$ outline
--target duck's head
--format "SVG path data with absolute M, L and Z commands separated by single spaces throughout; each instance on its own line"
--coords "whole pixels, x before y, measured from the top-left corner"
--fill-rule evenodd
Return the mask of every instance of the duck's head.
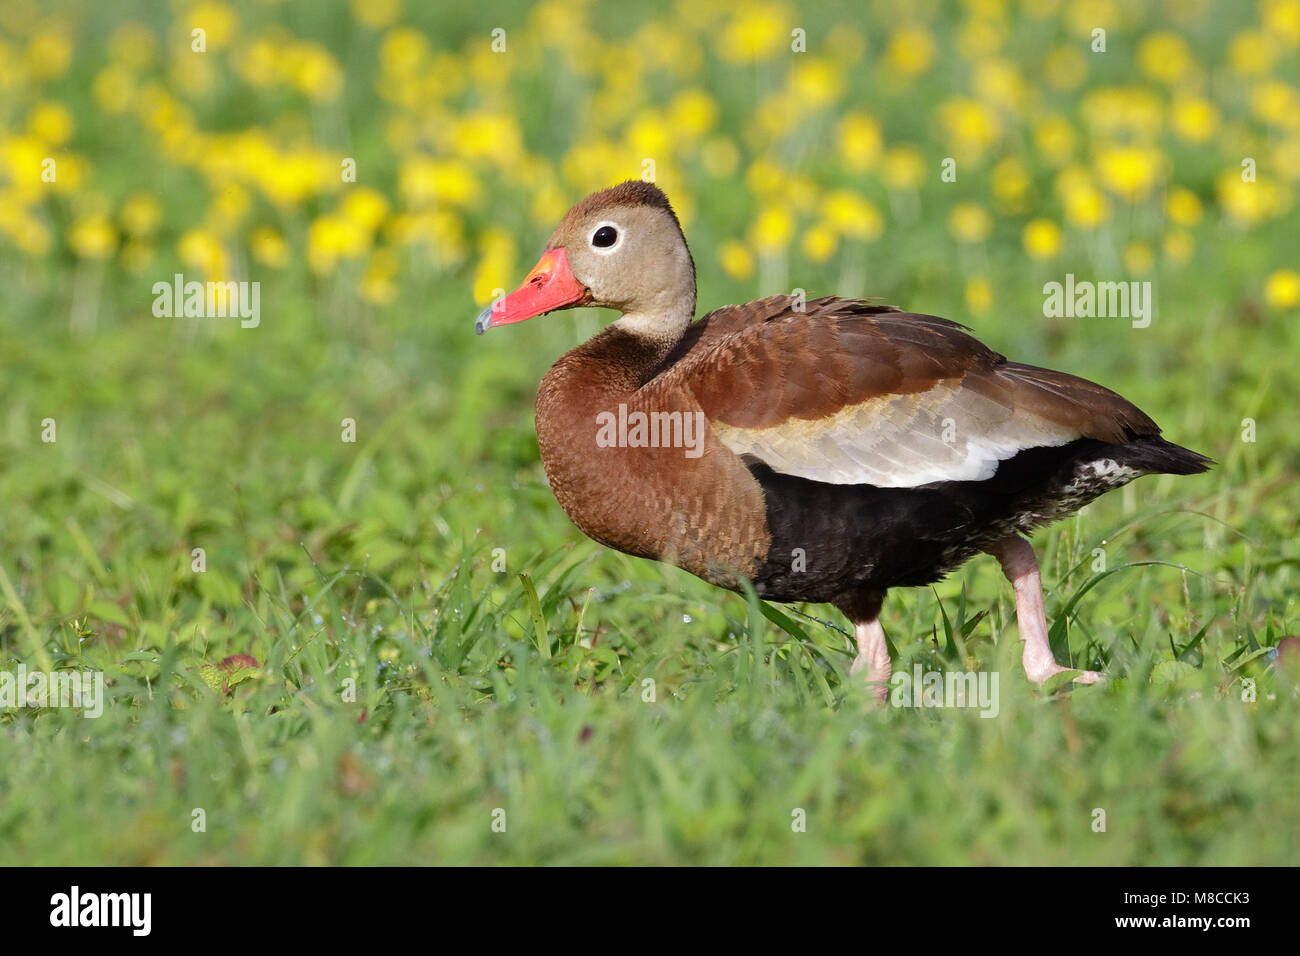
M 489 328 L 521 321 L 553 311 L 580 306 L 608 307 L 624 314 L 620 322 L 631 331 L 659 336 L 675 331 L 678 336 L 695 312 L 695 272 L 682 230 L 665 194 L 652 184 L 633 179 L 589 196 L 571 208 L 551 237 L 540 260 L 517 289 L 482 311 L 476 320 L 476 332 L 481 334 Z

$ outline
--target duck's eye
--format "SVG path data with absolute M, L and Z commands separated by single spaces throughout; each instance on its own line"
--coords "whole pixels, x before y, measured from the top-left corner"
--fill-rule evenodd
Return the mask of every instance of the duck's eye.
M 618 238 L 618 232 L 613 226 L 605 225 L 597 229 L 593 236 L 591 241 L 593 246 L 598 247 L 609 247 L 614 245 Z

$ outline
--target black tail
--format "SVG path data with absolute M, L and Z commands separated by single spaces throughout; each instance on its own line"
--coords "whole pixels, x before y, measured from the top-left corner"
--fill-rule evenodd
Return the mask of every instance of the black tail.
M 1211 458 L 1156 436 L 1144 436 L 1120 447 L 1123 452 L 1116 458 L 1127 466 L 1155 473 L 1164 473 L 1178 475 L 1189 475 L 1203 473 L 1216 463 Z

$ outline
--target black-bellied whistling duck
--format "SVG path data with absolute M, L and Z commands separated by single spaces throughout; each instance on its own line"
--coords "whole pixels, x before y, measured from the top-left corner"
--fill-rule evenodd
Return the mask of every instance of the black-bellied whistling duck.
M 1203 473 L 1211 460 L 1165 440 L 1149 416 L 1111 390 L 1070 375 L 1007 361 L 949 320 L 834 296 L 801 302 L 784 294 L 717 310 L 694 322 L 697 277 L 683 233 L 666 196 L 652 184 L 632 180 L 585 198 L 568 212 L 522 286 L 478 315 L 477 331 L 585 304 L 616 309 L 623 316 L 559 360 L 541 382 L 535 405 L 541 459 L 555 496 L 574 523 L 592 539 L 626 553 L 668 562 L 732 591 L 747 577 L 762 598 L 782 602 L 830 602 L 854 622 L 858 652 L 851 672 L 864 669 L 878 696 L 885 697 L 891 662 L 879 614 L 887 588 L 931 584 L 981 551 L 995 556 L 1014 588 L 1025 672 L 1036 683 L 1062 671 L 1049 646 L 1037 560 L 1023 535 L 1146 473 Z M 1080 670 L 1072 680 L 1093 683 L 1099 674 Z

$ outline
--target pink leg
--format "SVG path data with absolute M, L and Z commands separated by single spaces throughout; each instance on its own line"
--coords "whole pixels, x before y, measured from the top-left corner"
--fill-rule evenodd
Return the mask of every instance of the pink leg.
M 1042 683 L 1055 674 L 1072 669 L 1061 666 L 1055 661 L 1050 646 L 1043 602 L 1041 580 L 1037 561 L 1031 545 L 1026 539 L 1013 535 L 987 550 L 998 559 L 1007 578 L 1013 585 L 1016 603 L 1018 628 L 1024 644 L 1022 660 L 1027 677 L 1033 682 Z M 1101 675 L 1093 671 L 1078 671 L 1073 680 L 1080 683 L 1093 683 L 1101 679 Z
M 865 622 L 855 622 L 855 635 L 858 653 L 851 667 L 850 674 L 857 675 L 864 667 L 867 673 L 866 680 L 877 699 L 883 703 L 888 697 L 890 675 L 892 667 L 884 630 L 877 617 Z

